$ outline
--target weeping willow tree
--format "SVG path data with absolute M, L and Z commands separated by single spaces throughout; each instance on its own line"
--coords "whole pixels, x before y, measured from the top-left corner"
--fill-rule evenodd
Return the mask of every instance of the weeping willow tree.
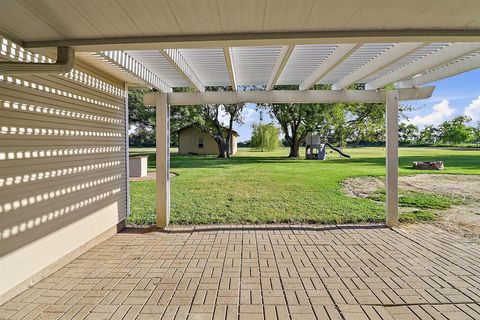
M 256 150 L 265 151 L 272 151 L 280 146 L 279 133 L 280 135 L 280 129 L 276 127 L 272 124 L 253 124 L 252 127 L 253 131 L 252 134 L 251 145 L 252 149 Z

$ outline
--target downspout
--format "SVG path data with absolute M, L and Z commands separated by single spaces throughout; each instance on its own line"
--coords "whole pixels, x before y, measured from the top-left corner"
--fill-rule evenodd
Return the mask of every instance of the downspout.
M 13 61 L 0 62 L 0 74 L 11 75 L 25 75 L 48 74 L 63 74 L 67 73 L 71 71 L 74 65 L 75 59 L 75 52 L 72 48 L 68 47 L 57 47 L 57 59 L 55 63 L 42 63 L 20 62 L 11 62 Z

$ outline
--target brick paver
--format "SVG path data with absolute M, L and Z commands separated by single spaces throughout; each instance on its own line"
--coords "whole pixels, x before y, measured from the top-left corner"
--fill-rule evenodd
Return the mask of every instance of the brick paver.
M 480 319 L 480 245 L 440 230 L 430 225 L 404 226 L 394 230 L 375 225 L 361 226 L 234 226 L 174 227 L 168 232 L 149 232 L 141 233 L 126 230 L 92 249 L 47 278 L 0 306 L 0 319 L 256 319 Z

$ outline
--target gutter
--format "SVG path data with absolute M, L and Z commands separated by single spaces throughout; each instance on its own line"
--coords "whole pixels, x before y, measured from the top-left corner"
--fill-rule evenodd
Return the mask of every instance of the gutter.
M 71 71 L 74 65 L 75 59 L 75 52 L 72 48 L 68 47 L 57 47 L 57 61 L 54 63 L 42 63 L 20 62 L 13 62 L 9 61 L 5 62 L 0 62 L 0 74 L 9 75 L 25 75 L 48 74 L 63 74 L 67 73 Z

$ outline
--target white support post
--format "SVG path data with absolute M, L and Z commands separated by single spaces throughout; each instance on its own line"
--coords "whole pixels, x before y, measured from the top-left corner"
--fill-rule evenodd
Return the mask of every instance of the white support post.
M 399 220 L 398 219 L 398 121 L 399 99 L 399 94 L 398 90 L 391 90 L 386 92 L 386 224 L 389 228 L 397 225 Z
M 168 103 L 167 93 L 156 93 L 156 182 L 157 204 L 156 208 L 157 220 L 157 227 L 162 229 L 167 227 L 170 221 L 170 179 L 169 175 L 170 167 L 170 111 L 170 107 Z
M 130 164 L 129 163 L 129 125 L 129 101 L 128 97 L 129 93 L 128 85 L 126 82 L 124 85 L 124 94 L 125 118 L 124 117 L 125 125 L 125 161 L 126 183 L 126 196 L 127 194 L 126 203 L 126 211 L 127 217 L 131 214 L 130 207 L 130 175 L 129 168 Z

